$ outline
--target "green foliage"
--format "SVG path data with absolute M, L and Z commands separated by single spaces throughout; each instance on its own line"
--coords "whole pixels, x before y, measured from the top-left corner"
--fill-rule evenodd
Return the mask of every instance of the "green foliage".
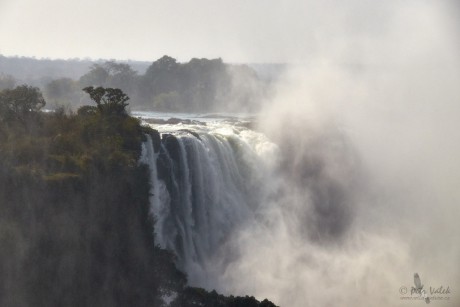
M 37 112 L 44 107 L 46 103 L 39 89 L 38 88 L 24 85 L 11 89 L 6 89 L 0 92 L 0 121 L 9 124 L 21 123 L 25 127 L 30 127 L 31 122 L 37 118 Z
M 128 64 L 122 63 L 118 63 L 114 61 L 109 61 L 104 64 L 105 69 L 108 73 L 108 77 L 106 80 L 106 86 L 115 88 L 119 88 L 126 92 L 132 92 L 137 76 L 137 74 Z
M 147 70 L 145 74 L 142 78 L 142 84 L 141 89 L 143 97 L 148 97 L 152 98 L 156 95 L 169 92 L 176 90 L 179 85 L 177 80 L 180 64 L 176 62 L 176 60 L 168 56 L 164 56 L 153 63 Z
M 264 98 L 270 94 L 270 79 L 262 79 L 250 66 L 244 65 L 225 64 L 221 59 L 203 59 L 193 58 L 188 62 L 180 63 L 170 56 L 164 56 L 151 63 L 143 62 L 135 62 L 123 63 L 113 61 L 99 62 L 68 60 L 40 60 L 24 58 L 4 57 L 0 56 L 0 90 L 14 87 L 16 78 L 41 87 L 47 101 L 52 108 L 62 105 L 75 109 L 89 102 L 79 89 L 89 87 L 119 88 L 132 99 L 131 105 L 133 109 L 142 109 L 160 111 L 201 112 L 228 111 L 236 111 L 240 112 L 257 110 Z M 171 93 L 178 93 L 173 97 L 164 98 Z M 145 71 L 144 75 L 139 73 L 135 70 Z
M 44 93 L 46 98 L 48 102 L 52 102 L 56 107 L 64 105 L 70 105 L 73 101 L 77 102 L 81 100 L 82 94 L 78 82 L 73 80 L 69 78 L 61 78 L 53 80 L 47 84 L 44 89 Z
M 81 77 L 79 81 L 80 85 L 85 86 L 105 86 L 107 80 L 109 76 L 109 72 L 101 65 L 97 64 L 93 64 L 95 65 L 92 65 L 89 72 Z
M 114 61 L 107 61 L 102 64 L 95 64 L 91 67 L 89 72 L 84 75 L 78 80 L 81 87 L 88 87 L 90 86 L 97 87 L 118 88 L 131 96 L 136 95 L 137 73 L 128 64 L 122 63 L 118 63 Z
M 93 106 L 83 106 L 78 109 L 77 114 L 80 116 L 93 116 L 97 114 L 98 112 L 98 108 Z
M 140 101 L 144 100 L 144 105 L 153 102 L 153 109 L 163 111 L 202 111 L 206 110 L 210 111 L 217 107 L 222 107 L 228 97 L 224 94 L 229 92 L 230 81 L 230 77 L 227 73 L 226 66 L 221 59 L 208 60 L 206 59 L 193 59 L 188 63 L 181 64 L 176 62 L 176 60 L 168 56 L 164 56 L 151 64 L 141 79 L 139 90 Z
M 143 75 L 139 75 L 128 64 L 109 61 L 102 63 L 93 64 L 88 72 L 77 81 L 63 78 L 54 80 L 47 84 L 45 90 L 46 98 L 57 105 L 67 103 L 71 100 L 74 107 L 80 106 L 85 100 L 78 92 L 77 88 L 118 88 L 132 98 L 132 107 L 160 111 L 204 112 L 219 111 L 241 111 L 257 108 L 266 90 L 264 84 L 250 67 L 243 65 L 232 65 L 226 64 L 220 59 L 201 59 L 193 58 L 187 63 L 179 63 L 174 58 L 165 55 L 152 63 Z
M 127 115 L 126 108 L 129 104 L 125 102 L 129 100 L 129 98 L 123 91 L 117 88 L 107 88 L 99 87 L 95 88 L 91 86 L 82 90 L 89 94 L 91 99 L 96 103 L 99 110 L 101 114 L 106 115 Z

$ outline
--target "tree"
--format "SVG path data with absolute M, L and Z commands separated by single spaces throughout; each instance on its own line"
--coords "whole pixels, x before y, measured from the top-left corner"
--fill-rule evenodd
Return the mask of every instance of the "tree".
M 147 70 L 144 76 L 142 77 L 139 90 L 141 95 L 149 102 L 152 102 L 155 96 L 163 93 L 167 93 L 179 90 L 178 84 L 177 75 L 180 65 L 174 58 L 165 55 L 161 58 L 151 64 Z
M 31 121 L 36 115 L 46 104 L 41 92 L 38 88 L 26 85 L 22 85 L 12 89 L 7 89 L 0 92 L 0 120 L 7 123 L 19 122 L 25 126 L 28 126 L 28 121 Z
M 129 104 L 125 102 L 129 100 L 129 98 L 123 91 L 117 88 L 111 88 L 95 87 L 89 86 L 82 90 L 89 94 L 91 99 L 96 102 L 99 112 L 104 115 L 128 115 L 125 108 Z
M 106 82 L 109 77 L 109 73 L 106 68 L 102 65 L 98 64 L 95 64 L 91 66 L 90 71 L 81 77 L 80 76 L 79 83 L 83 86 L 105 86 Z
M 92 86 L 97 86 L 119 88 L 126 92 L 130 94 L 130 95 L 134 93 L 135 85 L 137 78 L 137 72 L 132 69 L 129 64 L 122 63 L 118 63 L 114 61 L 107 61 L 102 64 L 95 64 L 91 67 L 89 72 L 82 76 L 79 81 L 80 84 L 85 87 Z
M 48 101 L 54 103 L 55 105 L 59 105 L 75 103 L 79 103 L 80 97 L 81 99 L 82 94 L 79 87 L 77 82 L 69 78 L 61 78 L 50 81 L 45 87 L 44 94 Z

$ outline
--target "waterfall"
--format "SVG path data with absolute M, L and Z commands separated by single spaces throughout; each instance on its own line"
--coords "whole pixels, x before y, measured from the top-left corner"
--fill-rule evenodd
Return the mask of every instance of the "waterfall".
M 356 153 L 354 144 L 340 127 L 328 126 L 321 129 L 292 129 L 288 120 L 267 130 L 268 135 L 223 120 L 215 123 L 197 124 L 192 122 L 154 126 L 159 133 L 148 137 L 144 145 L 142 161 L 150 166 L 152 188 L 151 206 L 155 221 L 155 243 L 174 252 L 177 256 L 177 266 L 187 274 L 189 285 L 234 295 L 253 295 L 259 299 L 267 297 L 280 306 L 292 306 L 353 305 L 358 295 L 365 297 L 377 296 L 382 305 L 392 305 L 401 295 L 392 285 L 409 285 L 405 280 L 413 276 L 412 263 L 417 260 L 411 257 L 410 241 L 400 237 L 408 228 L 403 216 L 398 218 L 406 199 L 394 191 L 390 197 L 384 184 L 369 179 L 376 175 L 365 168 Z M 429 267 L 417 262 L 418 266 L 428 271 Z M 408 238 L 417 239 L 411 234 Z
M 150 168 L 152 188 L 151 204 L 152 212 L 155 218 L 155 239 L 157 244 L 176 253 L 178 267 L 187 273 L 190 284 L 205 286 L 213 281 L 209 275 L 213 270 L 213 264 L 225 258 L 225 244 L 230 240 L 233 233 L 238 227 L 254 217 L 263 204 L 262 200 L 267 190 L 264 179 L 270 171 L 270 165 L 264 162 L 264 156 L 276 154 L 277 147 L 262 134 L 240 127 L 222 123 L 214 125 L 200 126 L 188 125 L 186 131 L 183 125 L 168 125 L 160 126 L 161 144 L 157 153 L 155 151 L 151 136 L 147 136 L 147 141 L 144 145 L 141 162 L 148 164 Z

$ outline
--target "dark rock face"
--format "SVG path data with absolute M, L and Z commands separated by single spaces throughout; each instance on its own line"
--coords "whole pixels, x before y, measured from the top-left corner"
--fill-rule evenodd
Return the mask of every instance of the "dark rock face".
M 181 154 L 180 149 L 180 145 L 176 137 L 170 134 L 163 134 L 162 141 L 171 158 L 172 159 L 177 162 L 180 161 L 180 156 Z
M 156 130 L 152 130 L 150 133 L 150 135 L 152 139 L 154 150 L 155 153 L 158 153 L 160 149 L 161 145 L 161 137 L 160 133 Z
M 168 190 L 173 189 L 173 178 L 177 177 L 179 159 L 180 155 L 180 149 L 179 144 L 175 136 L 168 134 L 163 134 L 161 142 L 165 149 L 161 148 L 157 161 L 157 166 L 158 178 L 166 183 Z M 172 195 L 173 197 L 176 195 Z

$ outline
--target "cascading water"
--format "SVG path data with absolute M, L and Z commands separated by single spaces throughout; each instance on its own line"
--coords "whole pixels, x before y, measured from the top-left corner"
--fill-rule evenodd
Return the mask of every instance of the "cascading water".
M 174 251 L 178 257 L 178 266 L 187 273 L 190 284 L 214 288 L 215 279 L 212 274 L 219 274 L 215 267 L 217 262 L 225 261 L 229 251 L 225 249 L 226 243 L 230 241 L 234 231 L 257 214 L 268 191 L 268 187 L 263 179 L 270 174 L 271 168 L 264 156 L 276 154 L 278 148 L 262 134 L 237 125 L 221 123 L 208 123 L 208 125 L 164 125 L 155 127 L 161 133 L 161 140 L 155 150 L 151 135 L 144 145 L 142 161 L 150 166 L 152 182 L 152 211 L 156 221 L 155 228 L 155 241 L 163 247 Z
M 386 179 L 377 172 L 368 173 L 368 169 L 357 156 L 355 139 L 346 138 L 356 132 L 329 124 L 308 126 L 301 121 L 293 121 L 293 115 L 281 117 L 277 122 L 259 126 L 267 135 L 234 122 L 223 120 L 198 124 L 188 120 L 153 126 L 159 133 L 151 133 L 144 145 L 142 161 L 150 165 L 152 186 L 151 206 L 155 221 L 155 242 L 176 253 L 178 266 L 188 275 L 189 285 L 215 289 L 223 294 L 252 295 L 259 299 L 268 298 L 279 306 L 366 306 L 373 304 L 380 306 L 397 306 L 402 304 L 398 290 L 401 285 L 411 285 L 414 272 L 424 272 L 424 276 L 436 276 L 436 270 L 424 264 L 424 257 L 413 257 L 409 245 L 418 238 L 410 229 L 401 210 L 407 203 L 424 202 L 420 197 L 409 198 L 372 177 Z M 455 282 L 456 275 L 433 277 L 430 283 Z
M 268 136 L 258 131 L 251 130 L 241 122 L 220 119 L 199 124 L 189 120 L 153 126 L 158 132 L 151 135 L 144 145 L 143 162 L 150 165 L 152 186 L 151 208 L 155 219 L 155 240 L 158 245 L 176 252 L 178 267 L 187 274 L 190 285 L 213 289 L 225 294 L 252 295 L 262 299 L 266 297 L 283 306 L 302 306 L 311 299 L 304 296 L 302 286 L 315 284 L 329 268 L 328 276 L 342 271 L 334 262 L 342 263 L 359 261 L 358 257 L 330 249 L 345 245 L 354 216 L 357 169 L 354 152 L 339 128 L 303 132 L 302 137 L 287 123 Z M 322 301 L 323 297 L 314 300 Z

